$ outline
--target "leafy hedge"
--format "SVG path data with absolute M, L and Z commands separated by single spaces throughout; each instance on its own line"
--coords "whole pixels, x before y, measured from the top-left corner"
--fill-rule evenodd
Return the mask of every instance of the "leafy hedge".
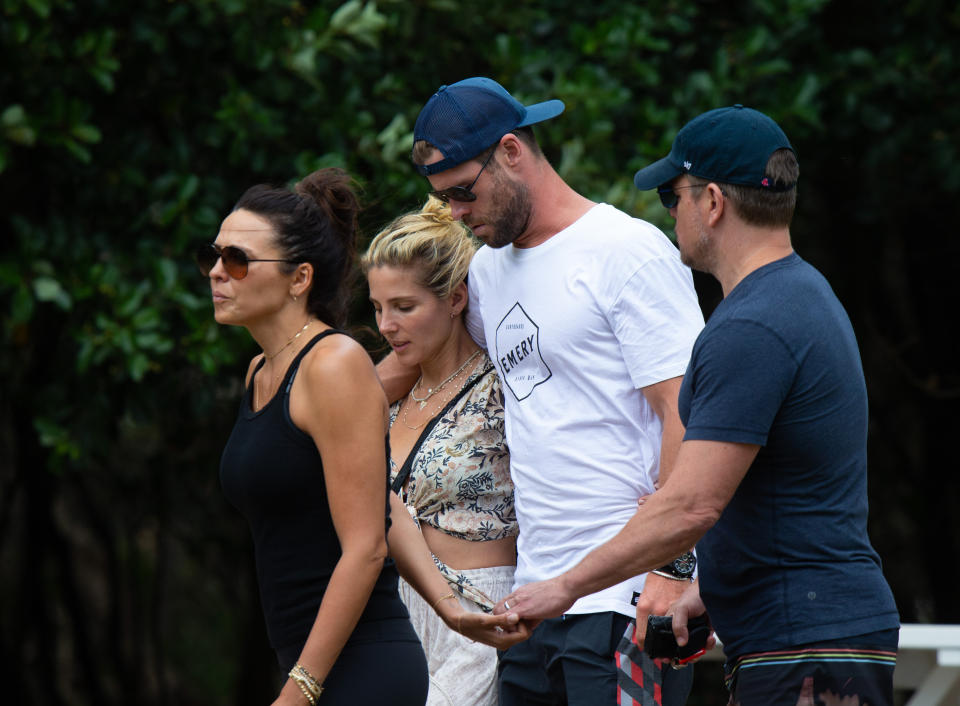
M 234 199 L 252 182 L 285 182 L 323 165 L 345 166 L 364 187 L 366 233 L 421 200 L 426 184 L 408 167 L 412 125 L 421 104 L 439 85 L 472 75 L 490 75 L 529 102 L 558 96 L 568 104 L 564 116 L 537 128 L 546 153 L 574 188 L 671 229 L 670 220 L 651 195 L 633 190 L 632 171 L 665 153 L 678 127 L 703 110 L 740 101 L 776 117 L 799 150 L 803 174 L 794 239 L 799 251 L 828 275 L 849 310 L 860 337 L 872 398 L 872 529 L 906 620 L 958 621 L 956 563 L 937 560 L 960 553 L 956 532 L 941 531 L 958 502 L 951 438 L 958 388 L 951 292 L 959 245 L 952 234 L 960 189 L 958 66 L 960 9 L 945 2 L 758 0 L 751 2 L 489 2 L 479 6 L 441 0 L 302 3 L 276 0 L 147 0 L 131 5 L 103 0 L 0 0 L 0 195 L 4 225 L 0 253 L 0 440 L 0 659 L 13 703 L 261 703 L 274 692 L 252 577 L 246 528 L 220 495 L 216 473 L 219 451 L 232 423 L 243 366 L 255 349 L 244 332 L 214 325 L 207 289 L 189 259 L 194 244 L 210 240 Z M 710 311 L 719 293 L 707 278 L 697 278 L 705 310 Z M 358 293 L 355 320 L 370 321 L 363 293 Z

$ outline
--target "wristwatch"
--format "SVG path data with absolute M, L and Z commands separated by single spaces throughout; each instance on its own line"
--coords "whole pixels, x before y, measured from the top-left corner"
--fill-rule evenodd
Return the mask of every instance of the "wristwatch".
M 657 575 L 678 580 L 689 581 L 693 580 L 693 576 L 697 561 L 695 555 L 689 551 L 682 554 L 670 563 L 651 572 Z

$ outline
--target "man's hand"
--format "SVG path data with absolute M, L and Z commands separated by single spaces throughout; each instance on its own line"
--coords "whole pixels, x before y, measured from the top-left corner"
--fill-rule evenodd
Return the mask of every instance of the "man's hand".
M 652 573 L 647 573 L 644 587 L 636 607 L 636 641 L 640 649 L 643 649 L 644 641 L 647 628 L 647 619 L 649 615 L 666 615 L 671 606 L 678 600 L 691 585 L 690 581 L 681 581 L 660 576 Z
M 455 624 L 451 626 L 467 638 L 486 644 L 504 651 L 513 645 L 529 638 L 532 629 L 515 614 L 495 615 L 462 611 L 457 617 Z
M 706 614 L 706 608 L 699 594 L 699 585 L 696 581 L 688 585 L 687 591 L 671 605 L 666 614 L 672 616 L 672 627 L 679 646 L 687 645 L 689 637 L 687 628 L 688 618 Z M 716 638 L 712 632 L 707 641 L 706 647 L 708 651 L 716 645 Z
M 576 597 L 564 585 L 563 577 L 559 576 L 545 581 L 531 583 L 520 587 L 498 603 L 494 609 L 494 614 L 512 613 L 529 622 L 531 630 L 541 620 L 560 616 L 574 604 Z

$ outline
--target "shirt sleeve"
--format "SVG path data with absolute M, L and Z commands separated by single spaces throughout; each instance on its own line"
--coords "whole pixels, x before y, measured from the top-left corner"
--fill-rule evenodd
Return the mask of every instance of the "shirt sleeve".
M 685 374 L 694 342 L 703 326 L 703 318 L 689 269 L 673 257 L 661 257 L 647 261 L 632 274 L 618 293 L 610 311 L 611 325 L 617 338 L 634 387 L 640 388 Z
M 684 440 L 707 440 L 766 445 L 769 432 L 778 413 L 792 386 L 798 367 L 785 342 L 769 329 L 754 321 L 730 320 L 711 330 L 709 336 L 699 342 L 687 374 L 691 388 L 690 408 Z
M 471 263 L 470 274 L 467 279 L 468 293 L 468 305 L 465 317 L 465 324 L 468 332 L 478 346 L 487 351 L 482 318 L 480 312 L 480 306 L 478 290 L 479 288 L 476 283 L 478 277 L 472 264 Z

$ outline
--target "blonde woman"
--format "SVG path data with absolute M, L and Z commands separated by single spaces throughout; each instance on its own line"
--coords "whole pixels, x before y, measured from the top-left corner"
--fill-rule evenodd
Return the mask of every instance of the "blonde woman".
M 399 217 L 374 238 L 362 260 L 379 329 L 401 362 L 419 369 L 420 376 L 408 394 L 390 407 L 391 483 L 414 519 L 456 601 L 473 613 L 487 612 L 510 591 L 516 559 L 517 528 L 509 470 L 509 455 L 504 440 L 502 390 L 492 363 L 467 333 L 462 316 L 467 303 L 466 275 L 477 244 L 464 225 L 452 219 L 448 206 L 432 196 L 422 210 Z M 430 679 L 429 704 L 496 704 L 496 653 L 493 648 L 471 641 L 449 629 L 425 600 L 401 581 L 400 591 L 427 656 Z

